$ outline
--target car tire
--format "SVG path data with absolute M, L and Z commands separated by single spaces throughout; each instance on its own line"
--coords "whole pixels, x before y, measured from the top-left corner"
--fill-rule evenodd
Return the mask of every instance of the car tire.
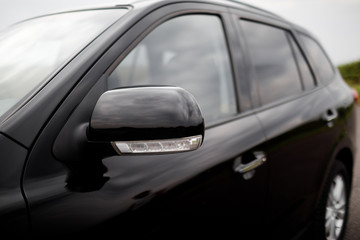
M 345 166 L 342 162 L 336 160 L 333 165 L 327 179 L 323 194 L 321 198 L 320 204 L 315 217 L 315 221 L 310 231 L 311 239 L 328 240 L 340 240 L 344 238 L 346 224 L 347 222 L 348 216 L 350 189 L 350 182 L 349 175 Z

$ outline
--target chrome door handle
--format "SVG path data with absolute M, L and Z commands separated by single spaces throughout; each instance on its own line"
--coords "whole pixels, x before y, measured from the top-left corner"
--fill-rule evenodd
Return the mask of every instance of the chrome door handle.
M 327 126 L 330 128 L 332 128 L 334 126 L 334 122 L 333 122 L 338 116 L 337 110 L 334 108 L 330 108 L 332 109 L 328 109 L 323 115 L 323 120 L 327 122 Z
M 336 109 L 332 108 L 333 109 L 329 109 L 324 113 L 323 118 L 325 121 L 330 122 L 334 120 L 338 117 L 338 114 Z
M 236 160 L 234 164 L 234 168 L 235 172 L 238 172 L 243 174 L 251 171 L 265 163 L 267 159 L 266 158 L 265 153 L 261 151 L 252 152 L 255 157 L 255 160 L 254 160 L 249 163 L 243 164 L 241 161 L 241 157 L 240 157 Z

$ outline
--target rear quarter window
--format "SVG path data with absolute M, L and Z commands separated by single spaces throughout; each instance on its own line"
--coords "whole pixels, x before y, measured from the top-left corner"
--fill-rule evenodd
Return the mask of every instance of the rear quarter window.
M 319 43 L 313 39 L 305 35 L 301 34 L 300 33 L 300 38 L 310 59 L 309 59 L 311 63 L 317 77 L 321 82 L 326 84 L 332 80 L 334 76 L 334 68 L 331 62 L 323 49 Z

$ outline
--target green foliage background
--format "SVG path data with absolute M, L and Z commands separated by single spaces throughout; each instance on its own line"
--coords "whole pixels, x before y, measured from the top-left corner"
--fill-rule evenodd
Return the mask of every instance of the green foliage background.
M 345 64 L 338 66 L 339 71 L 343 78 L 350 86 L 354 88 L 360 93 L 360 60 L 357 61 Z

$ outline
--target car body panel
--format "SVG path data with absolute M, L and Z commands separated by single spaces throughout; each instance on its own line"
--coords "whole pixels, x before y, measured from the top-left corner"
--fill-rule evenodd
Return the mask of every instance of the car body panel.
M 305 97 L 297 99 L 289 103 L 267 109 L 258 113 L 259 118 L 266 131 L 267 141 L 269 148 L 265 149 L 268 155 L 270 168 L 269 173 L 271 176 L 269 192 L 273 193 L 269 199 L 271 206 L 269 210 L 271 215 L 276 219 L 276 226 L 273 230 L 279 235 L 284 234 L 285 239 L 298 230 L 299 226 L 305 226 L 313 211 L 316 205 L 318 194 L 321 189 L 324 180 L 322 176 L 326 175 L 326 171 L 330 164 L 329 162 L 330 154 L 339 139 L 340 130 L 337 125 L 329 127 L 327 122 L 323 119 L 321 112 L 325 112 L 333 107 L 330 94 L 325 89 L 321 89 Z M 278 118 L 285 113 L 290 115 L 284 118 Z M 285 231 L 282 226 L 286 223 L 288 227 Z M 319 109 L 322 109 L 319 114 Z M 288 222 L 292 219 L 291 223 Z
M 0 210 L 1 220 L 0 218 L 1 229 L 5 226 L 6 231 L 10 233 L 15 234 L 20 231 L 27 232 L 29 228 L 28 223 L 28 212 L 22 189 L 21 181 L 20 181 L 23 170 L 24 163 L 27 155 L 27 150 L 22 146 L 0 133 L 0 143 L 2 147 L 0 153 L 0 204 Z

